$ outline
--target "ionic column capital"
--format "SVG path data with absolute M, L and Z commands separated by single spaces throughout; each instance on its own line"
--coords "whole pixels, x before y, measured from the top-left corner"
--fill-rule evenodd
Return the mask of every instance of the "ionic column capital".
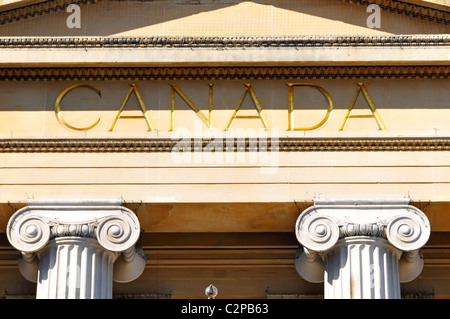
M 310 250 L 318 252 L 323 252 L 333 247 L 340 238 L 355 236 L 374 236 L 386 238 L 391 245 L 404 252 L 417 251 L 428 241 L 430 234 L 430 224 L 424 213 L 409 204 L 409 200 L 399 199 L 401 200 L 316 200 L 313 206 L 305 210 L 299 217 L 296 224 L 296 235 L 300 244 Z
M 10 242 L 17 250 L 27 253 L 37 252 L 45 246 L 50 239 L 58 237 L 75 236 L 96 238 L 100 245 L 107 250 L 117 252 L 123 252 L 134 246 L 140 235 L 139 221 L 133 212 L 122 206 L 120 201 L 87 201 L 57 201 L 33 202 L 18 211 L 10 218 L 7 228 L 7 235 Z
M 136 215 L 132 211 L 122 206 L 121 200 L 89 200 L 67 201 L 54 200 L 56 201 L 40 201 L 30 202 L 29 205 L 17 211 L 10 219 L 7 226 L 7 236 L 12 246 L 21 252 L 23 256 L 28 256 L 28 260 L 33 260 L 30 256 L 37 254 L 52 240 L 58 238 L 82 237 L 95 239 L 102 248 L 109 252 L 115 253 L 119 257 L 122 253 L 119 263 L 130 265 L 117 267 L 117 269 L 130 269 L 133 262 L 133 269 L 140 268 L 136 271 L 140 276 L 145 266 L 145 259 L 141 249 L 134 247 L 140 235 L 140 224 Z M 116 269 L 115 274 L 122 282 L 132 280 L 136 278 L 128 278 L 130 273 L 116 275 Z
M 295 230 L 297 238 L 301 246 L 298 251 L 295 262 L 297 272 L 305 279 L 312 282 L 320 282 L 324 280 L 324 274 L 331 275 L 343 270 L 349 264 L 350 260 L 343 261 L 339 258 L 358 259 L 357 263 L 368 269 L 375 266 L 385 271 L 392 271 L 394 279 L 388 284 L 389 288 L 397 294 L 396 285 L 400 282 L 410 281 L 417 277 L 423 269 L 423 259 L 419 249 L 428 241 L 430 234 L 430 224 L 424 213 L 409 204 L 409 200 L 405 199 L 399 200 L 316 200 L 313 206 L 307 209 L 298 217 Z M 389 267 L 381 264 L 372 264 L 371 258 L 366 254 L 374 254 L 373 258 L 379 262 L 384 258 L 391 258 L 396 266 Z M 358 280 L 364 275 L 352 273 L 351 279 L 353 287 L 364 287 L 364 281 Z M 365 255 L 359 255 L 353 252 L 360 250 L 350 249 L 356 246 L 365 251 Z M 377 290 L 386 284 L 380 280 Z M 345 282 L 348 276 L 338 277 Z M 350 285 L 347 281 L 344 285 Z

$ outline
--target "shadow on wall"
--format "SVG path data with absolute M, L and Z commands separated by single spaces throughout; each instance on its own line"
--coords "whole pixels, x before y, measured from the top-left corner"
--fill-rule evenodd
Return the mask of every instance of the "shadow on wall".
M 126 35 L 141 36 L 204 36 L 269 35 L 328 35 L 363 34 L 436 34 L 449 32 L 445 25 L 384 10 L 380 13 L 380 28 L 368 28 L 366 19 L 370 16 L 365 5 L 353 4 L 338 0 L 300 1 L 228 1 L 205 0 L 193 1 L 183 0 L 161 1 L 107 1 L 101 0 L 95 3 L 80 5 L 79 27 L 69 28 L 67 22 L 73 11 L 66 12 L 67 8 L 62 6 L 50 9 L 37 6 L 26 14 L 19 10 L 0 13 L 0 36 L 122 36 Z M 18 21 L 16 17 L 24 17 Z

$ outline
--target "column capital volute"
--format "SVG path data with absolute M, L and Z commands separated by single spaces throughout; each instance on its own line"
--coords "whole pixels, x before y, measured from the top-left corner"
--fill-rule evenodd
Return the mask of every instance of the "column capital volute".
M 409 205 L 410 199 L 385 199 L 381 200 L 367 199 L 316 199 L 313 205 L 300 214 L 297 220 L 295 230 L 297 238 L 300 244 L 310 250 L 318 252 L 324 252 L 333 247 L 340 238 L 354 236 L 374 236 L 386 238 L 390 244 L 402 251 L 406 252 L 418 250 L 428 241 L 430 234 L 430 224 L 425 214 L 416 207 Z
M 17 211 L 10 219 L 7 226 L 7 236 L 12 246 L 23 253 L 34 253 L 46 246 L 49 240 L 56 237 L 75 236 L 96 238 L 99 244 L 106 250 L 116 252 L 123 252 L 135 246 L 140 234 L 140 226 L 137 216 L 130 210 L 122 206 L 122 200 L 73 200 L 69 201 L 55 200 L 32 201 L 25 207 Z

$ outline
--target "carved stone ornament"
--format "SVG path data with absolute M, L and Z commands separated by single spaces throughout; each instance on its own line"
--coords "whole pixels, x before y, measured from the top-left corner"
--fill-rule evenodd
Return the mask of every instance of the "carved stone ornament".
M 76 153 L 83 152 L 98 153 L 145 152 L 172 152 L 174 148 L 182 145 L 183 149 L 194 151 L 197 144 L 193 139 L 138 138 L 131 139 L 127 138 L 95 139 L 87 138 L 83 139 L 0 139 L 0 153 Z M 379 152 L 390 151 L 429 151 L 438 152 L 450 150 L 450 138 L 434 137 L 420 138 L 404 138 L 398 137 L 390 138 L 312 138 L 280 137 L 276 143 L 272 143 L 269 138 L 267 142 L 267 148 L 274 151 L 291 152 L 338 152 L 375 151 Z M 242 138 L 242 146 L 232 145 L 230 151 L 258 151 L 260 143 L 252 143 L 249 138 Z M 218 147 L 229 148 L 226 141 L 203 141 L 201 150 L 206 150 L 212 146 Z
M 307 281 L 325 283 L 325 298 L 400 298 L 400 282 L 406 282 L 415 279 L 423 269 L 423 257 L 419 250 L 428 241 L 431 231 L 429 222 L 424 213 L 409 204 L 409 199 L 394 199 L 390 200 L 315 200 L 314 205 L 303 212 L 297 220 L 295 232 L 300 245 L 295 260 L 297 272 Z
M 112 80 L 133 81 L 190 80 L 251 80 L 255 79 L 270 80 L 287 80 L 300 79 L 304 80 L 329 79 L 448 79 L 450 71 L 448 66 L 442 65 L 416 65 L 348 66 L 279 66 L 275 67 L 261 66 L 248 67 L 244 66 L 208 67 L 201 66 L 179 67 L 78 67 L 74 68 L 54 67 L 33 67 L 21 68 L 15 67 L 0 68 L 0 81 L 56 81 L 60 80 L 83 81 L 99 81 Z M 446 44 L 450 45 L 449 39 Z
M 49 240 L 56 237 L 73 236 L 90 237 L 95 238 L 104 249 L 116 252 L 122 252 L 134 246 L 140 235 L 140 227 L 139 222 L 135 214 L 115 201 L 102 201 L 58 202 L 41 202 L 33 203 L 15 213 L 8 222 L 7 235 L 10 242 L 17 250 L 27 253 L 37 252 L 47 244 Z
M 355 201 L 349 200 L 316 200 L 314 206 L 304 211 L 297 220 L 296 227 L 296 235 L 299 243 L 310 250 L 321 252 L 328 250 L 335 245 L 339 238 L 354 236 L 376 236 L 388 239 L 389 243 L 402 251 L 413 251 L 419 249 L 428 241 L 431 231 L 429 222 L 425 214 L 415 207 L 408 205 L 409 199 L 403 200 L 384 200 L 380 201 L 364 200 Z
M 450 15 L 447 11 L 429 6 L 423 6 L 422 3 L 417 4 L 413 2 L 406 2 L 394 0 L 341 0 L 348 3 L 360 5 L 366 7 L 371 3 L 379 5 L 384 11 L 389 11 L 399 15 L 403 15 L 434 22 L 448 24 L 450 19 Z M 66 10 L 67 6 L 70 4 L 86 5 L 96 3 L 107 2 L 104 0 L 55 0 L 51 1 L 29 1 L 23 5 L 16 8 L 0 12 L 0 25 L 11 23 L 24 20 L 43 15 Z M 142 0 L 136 0 L 136 2 L 147 2 Z
M 54 296 L 48 291 L 43 292 L 39 287 L 49 286 L 48 282 L 57 278 L 67 278 L 56 272 L 65 269 L 83 269 L 83 273 L 107 272 L 110 279 L 122 282 L 126 282 L 136 279 L 143 271 L 145 267 L 145 256 L 142 249 L 135 245 L 140 235 L 140 225 L 136 215 L 128 209 L 122 206 L 122 202 L 118 200 L 80 200 L 78 201 L 44 201 L 30 202 L 29 205 L 19 210 L 10 218 L 7 228 L 7 236 L 12 246 L 21 252 L 19 260 L 19 268 L 24 277 L 32 281 L 37 281 L 37 273 L 39 268 L 39 275 L 44 276 L 45 280 L 39 278 L 38 291 L 43 298 L 51 297 L 62 298 L 74 295 L 69 291 L 75 291 L 80 295 L 79 282 L 73 287 L 65 283 L 58 283 L 66 293 L 61 296 Z M 69 259 L 60 257 L 62 252 L 83 250 L 88 254 L 109 256 L 98 260 L 107 260 L 92 264 L 80 253 Z M 91 296 L 97 289 L 86 288 L 85 295 Z M 49 261 L 54 260 L 59 266 L 50 268 Z M 100 284 L 109 288 L 108 280 Z M 113 275 L 112 271 L 112 265 L 115 261 Z

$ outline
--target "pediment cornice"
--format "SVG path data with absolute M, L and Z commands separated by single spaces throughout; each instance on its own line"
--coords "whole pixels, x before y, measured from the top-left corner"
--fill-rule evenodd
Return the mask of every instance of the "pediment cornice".
M 93 36 L 71 37 L 0 37 L 0 47 L 15 47 L 22 48 L 26 47 L 41 48 L 47 48 L 56 47 L 60 48 L 101 47 L 106 48 L 110 47 L 115 48 L 119 47 L 126 48 L 136 47 L 199 48 L 206 48 L 204 47 L 216 48 L 225 47 L 230 48 L 234 47 L 238 48 L 253 47 L 289 47 L 342 46 L 346 47 L 351 46 L 446 46 L 450 45 L 450 35 L 442 34 L 437 35 L 375 35 L 361 36 L 357 35 L 345 36 L 224 36 L 210 37 L 206 36 L 202 37 L 165 36 L 143 37 L 124 36 L 116 37 L 97 37 Z
M 447 4 L 440 0 L 405 0 L 401 1 L 395 0 L 340 0 L 347 3 L 367 6 L 370 4 L 377 4 L 384 10 L 398 14 L 409 16 L 439 23 L 448 24 L 450 21 L 450 5 Z M 19 21 L 38 16 L 44 15 L 66 9 L 69 4 L 85 5 L 91 3 L 95 3 L 103 0 L 24 0 L 20 1 L 9 1 L 4 5 L 0 0 L 0 25 Z

